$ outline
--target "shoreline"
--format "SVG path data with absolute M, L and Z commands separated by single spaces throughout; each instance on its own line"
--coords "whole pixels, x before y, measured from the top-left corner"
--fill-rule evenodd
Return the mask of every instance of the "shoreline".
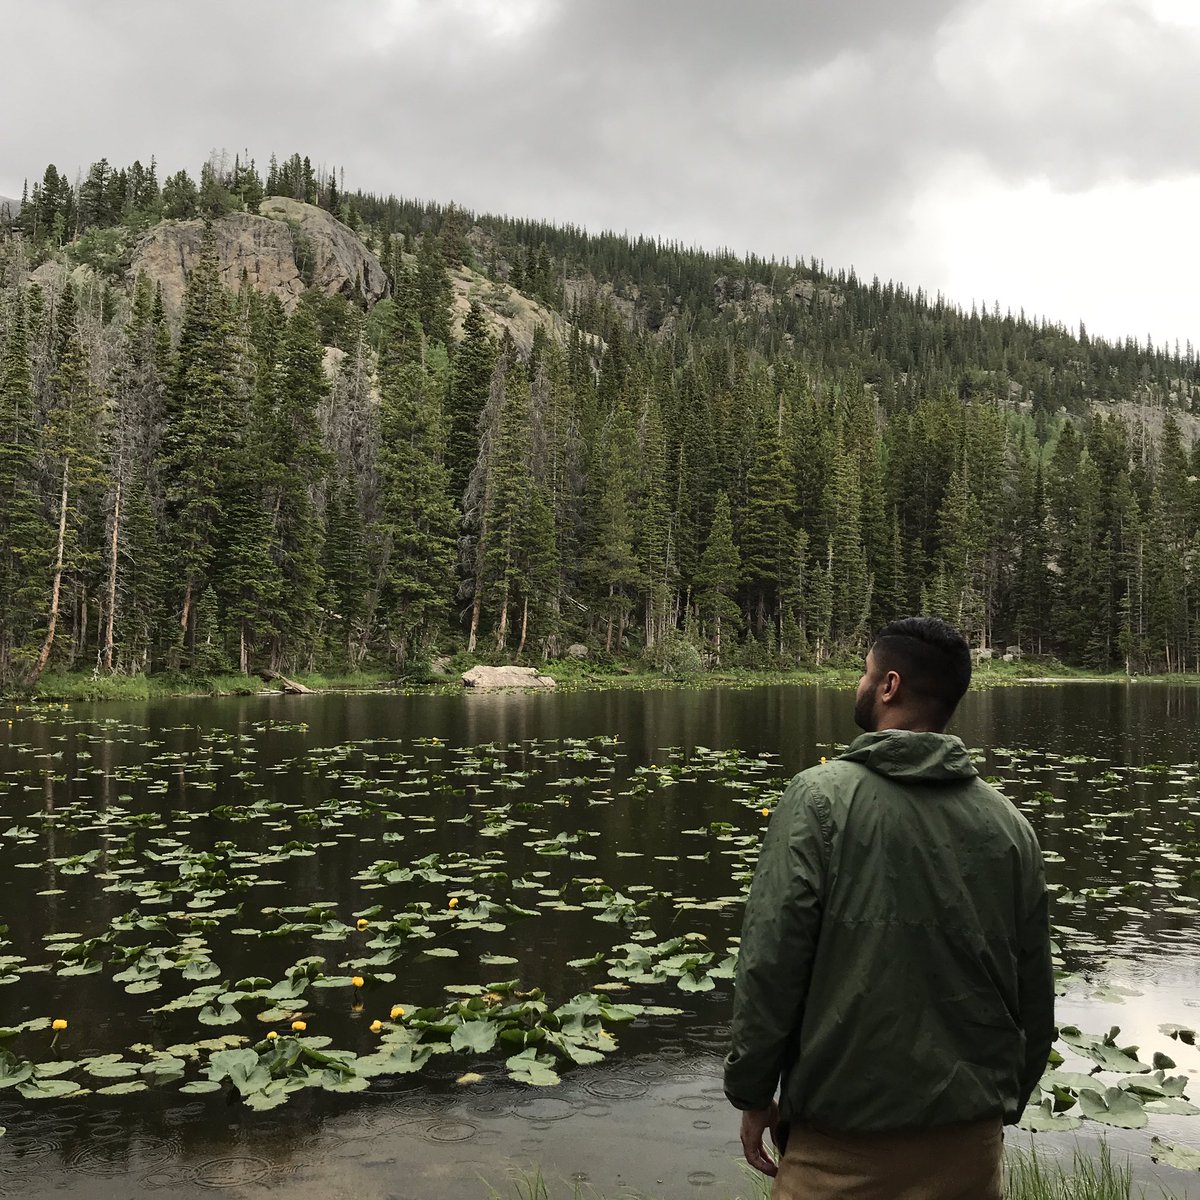
M 124 702 L 285 694 L 281 689 L 255 676 L 229 675 L 194 677 L 176 675 L 96 677 L 91 672 L 46 676 L 31 693 L 19 691 L 0 692 L 0 705 Z M 558 692 L 621 690 L 696 690 L 737 689 L 765 686 L 855 686 L 860 674 L 859 667 L 843 666 L 781 670 L 728 669 L 681 676 L 617 665 L 591 670 L 573 661 L 543 664 L 538 668 L 555 679 Z M 1118 673 L 1097 673 L 1045 662 L 1024 668 L 976 666 L 972 686 L 982 689 L 1007 686 L 1119 683 L 1130 685 L 1142 683 L 1200 686 L 1200 675 L 1190 674 L 1130 676 Z M 296 674 L 295 679 L 319 695 L 377 691 L 408 695 L 453 695 L 467 692 L 454 671 L 444 677 L 418 681 L 398 679 L 378 670 L 343 674 Z

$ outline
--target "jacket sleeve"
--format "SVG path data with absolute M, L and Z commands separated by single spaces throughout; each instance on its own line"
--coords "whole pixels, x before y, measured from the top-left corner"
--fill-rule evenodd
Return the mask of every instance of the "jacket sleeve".
M 799 1032 L 819 932 L 830 820 L 827 799 L 798 777 L 789 787 L 771 819 L 750 890 L 743 923 L 736 976 L 730 1051 L 725 1061 L 724 1091 L 736 1109 L 761 1109 L 770 1104 Z
M 1047 894 L 1042 856 L 1034 838 L 1025 916 L 1020 931 L 1018 974 L 1020 1018 L 1026 1041 L 1025 1057 L 1020 1076 L 1020 1107 L 1014 1120 L 1018 1120 L 1045 1069 L 1055 1035 L 1054 1014 L 1055 995 Z

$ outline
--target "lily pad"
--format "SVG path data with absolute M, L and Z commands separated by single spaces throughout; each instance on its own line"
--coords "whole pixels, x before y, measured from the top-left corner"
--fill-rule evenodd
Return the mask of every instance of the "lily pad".
M 487 1020 L 473 1020 L 465 1022 L 455 1029 L 450 1040 L 451 1048 L 457 1051 L 467 1051 L 473 1053 L 485 1053 L 494 1047 L 499 1033 L 498 1026 Z
M 1079 1117 L 1058 1115 L 1053 1112 L 1051 1100 L 1047 1099 L 1036 1105 L 1028 1105 L 1025 1110 L 1019 1123 L 1019 1128 L 1033 1132 L 1050 1132 L 1069 1131 L 1079 1128 L 1082 1122 Z
M 1110 1087 L 1102 1093 L 1087 1089 L 1080 1092 L 1079 1098 L 1080 1108 L 1086 1117 L 1114 1127 L 1129 1129 L 1141 1128 L 1146 1125 L 1148 1119 L 1143 1104 L 1127 1091 Z
M 1156 1161 L 1181 1170 L 1200 1171 L 1200 1150 L 1180 1143 L 1172 1143 L 1156 1136 L 1151 1138 L 1151 1157 Z

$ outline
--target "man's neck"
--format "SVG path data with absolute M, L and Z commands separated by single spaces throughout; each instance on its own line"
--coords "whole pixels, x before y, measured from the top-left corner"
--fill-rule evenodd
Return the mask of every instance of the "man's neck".
M 903 713 L 884 714 L 876 725 L 876 732 L 883 732 L 893 730 L 936 733 L 940 734 L 945 732 L 945 724 L 939 724 L 932 722 L 927 718 Z

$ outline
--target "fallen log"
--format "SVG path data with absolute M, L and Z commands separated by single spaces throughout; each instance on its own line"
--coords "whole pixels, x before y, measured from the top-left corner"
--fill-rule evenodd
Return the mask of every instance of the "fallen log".
M 267 682 L 277 683 L 284 694 L 314 694 L 313 689 L 285 677 L 273 670 L 263 669 L 258 672 L 260 678 Z

